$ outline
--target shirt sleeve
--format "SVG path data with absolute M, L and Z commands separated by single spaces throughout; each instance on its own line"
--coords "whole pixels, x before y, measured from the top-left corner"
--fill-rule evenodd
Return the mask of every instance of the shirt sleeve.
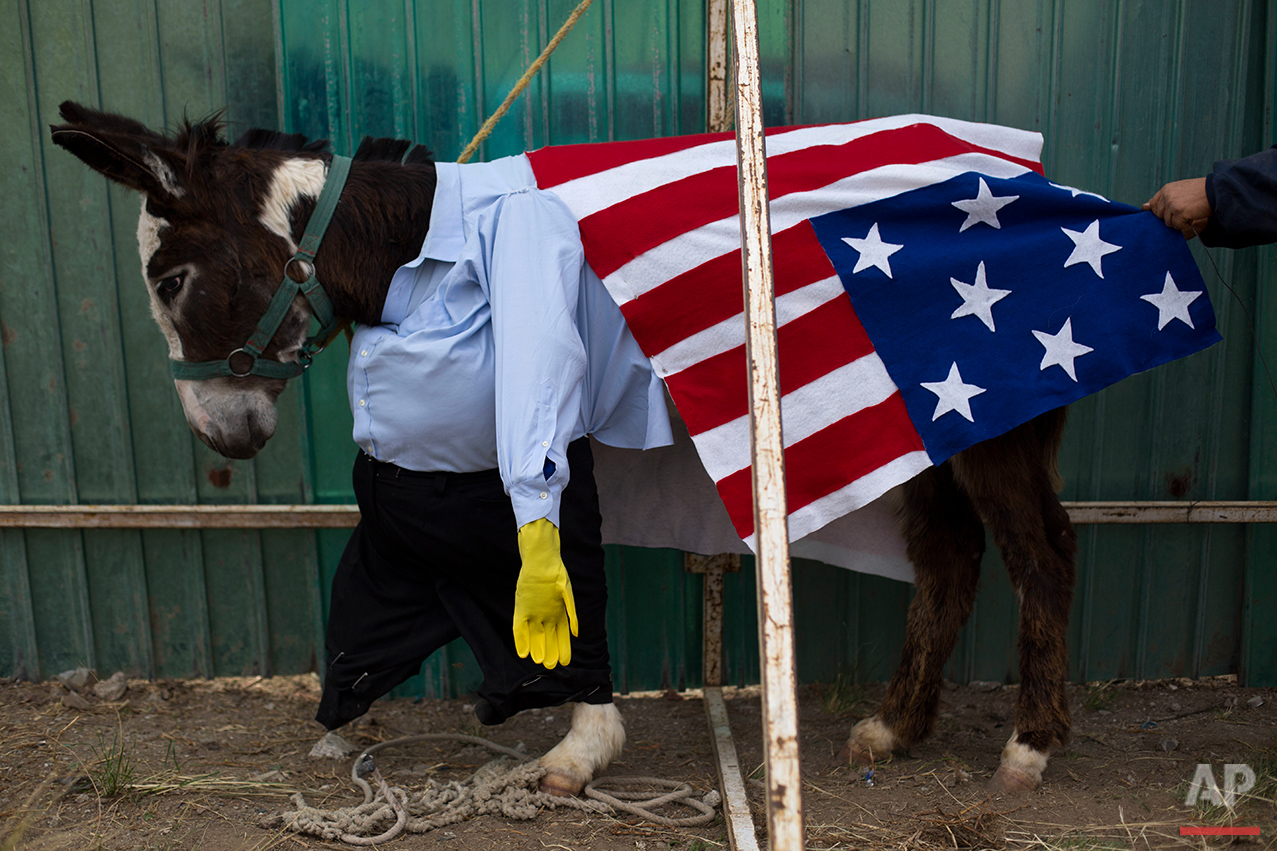
M 518 527 L 545 517 L 559 526 L 560 496 L 571 476 L 566 453 L 568 442 L 583 435 L 582 412 L 585 348 L 575 322 L 584 262 L 578 227 L 568 208 L 554 194 L 528 188 L 500 198 L 480 215 L 477 225 L 485 261 L 484 277 L 491 309 L 495 354 L 497 449 L 499 471 L 512 501 Z
M 1277 242 L 1277 145 L 1267 150 L 1242 159 L 1217 162 L 1212 173 L 1206 177 L 1207 196 L 1213 214 L 1201 235 L 1203 245 L 1236 248 Z

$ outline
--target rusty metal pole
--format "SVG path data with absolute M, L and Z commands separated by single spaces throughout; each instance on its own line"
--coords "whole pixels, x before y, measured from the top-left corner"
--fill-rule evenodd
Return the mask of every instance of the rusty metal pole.
M 707 84 L 706 88 L 707 116 L 707 132 L 722 132 L 731 128 L 732 100 L 729 95 L 729 5 L 728 0 L 707 0 L 706 11 L 708 37 L 706 46 L 707 66 Z
M 752 467 L 760 639 L 763 674 L 763 714 L 768 785 L 768 820 L 770 847 L 775 851 L 796 851 L 804 846 L 797 725 L 796 679 L 781 416 L 776 347 L 775 311 L 764 136 L 761 105 L 756 7 L 753 0 L 732 0 L 736 99 L 736 127 L 750 396 Z

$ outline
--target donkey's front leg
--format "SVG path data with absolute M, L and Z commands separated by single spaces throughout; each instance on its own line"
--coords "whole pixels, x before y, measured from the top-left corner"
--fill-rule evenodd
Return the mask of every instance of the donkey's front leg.
M 905 748 L 929 734 L 936 715 L 944 665 L 969 614 L 976 593 L 980 562 L 984 549 L 984 532 L 969 500 L 955 485 L 949 464 L 927 470 L 905 485 L 901 521 L 909 557 L 914 566 L 916 590 L 909 611 L 906 635 L 901 659 L 879 712 L 854 726 L 846 750 L 852 764 L 867 764 Z
M 625 740 L 625 733 L 622 719 L 614 704 L 596 704 L 578 703 L 574 707 L 571 729 L 562 741 L 541 758 L 541 764 L 547 770 L 540 783 L 541 791 L 562 796 L 576 795 L 592 780 L 596 772 L 604 768 L 621 753 Z

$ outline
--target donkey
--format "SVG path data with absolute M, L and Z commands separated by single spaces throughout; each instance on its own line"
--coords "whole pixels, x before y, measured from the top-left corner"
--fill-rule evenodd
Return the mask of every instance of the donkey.
M 376 325 L 394 272 L 416 257 L 429 223 L 436 169 L 427 151 L 403 141 L 365 139 L 353 157 L 343 195 L 313 262 L 293 262 L 333 161 L 325 144 L 270 131 L 252 130 L 233 145 L 224 141 L 219 119 L 184 124 L 174 136 L 158 133 L 133 120 L 65 102 L 51 138 L 97 172 L 142 194 L 138 242 L 152 311 L 178 367 L 220 362 L 221 372 L 175 371 L 175 383 L 189 425 L 206 444 L 227 457 L 252 458 L 276 428 L 275 403 L 289 376 L 298 374 L 318 345 L 306 336 L 312 314 L 331 325 L 325 303 L 296 293 L 275 310 L 278 328 L 265 339 L 255 330 L 281 277 L 300 283 L 312 273 L 325 283 L 333 316 Z M 1057 497 L 1056 459 L 1066 417 L 1060 408 L 961 453 L 909 481 L 899 494 L 898 516 L 917 578 L 902 656 L 879 711 L 853 726 L 846 751 L 852 764 L 867 764 L 909 747 L 931 732 L 937 712 L 943 668 L 973 605 L 987 527 L 1001 550 L 1020 602 L 1019 642 L 1021 678 L 1015 726 L 990 784 L 1001 792 L 1036 789 L 1051 752 L 1066 742 L 1070 721 L 1065 685 L 1067 671 L 1066 628 L 1074 583 L 1075 533 Z M 544 758 L 547 790 L 572 795 L 620 753 L 625 734 L 613 705 L 577 704 L 569 735 Z

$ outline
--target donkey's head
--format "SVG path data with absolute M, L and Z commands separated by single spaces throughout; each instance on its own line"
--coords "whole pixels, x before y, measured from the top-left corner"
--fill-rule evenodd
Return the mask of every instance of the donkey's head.
M 89 109 L 69 102 L 60 107 L 65 124 L 52 127 L 52 140 L 110 179 L 139 192 L 143 198 L 137 238 L 153 315 L 167 339 L 171 360 L 181 363 L 228 362 L 237 375 L 175 380 L 188 424 L 205 443 L 228 458 L 251 458 L 273 434 L 277 420 L 275 404 L 286 378 L 243 374 L 229 358 L 251 338 L 285 272 L 301 281 L 310 273 L 303 263 L 288 263 L 297 249 L 293 226 L 306 215 L 324 183 L 328 159 L 322 143 L 306 144 L 301 138 L 258 132 L 253 141 L 228 145 L 221 137 L 220 119 L 185 124 L 175 137 L 163 136 L 130 119 Z M 294 298 L 263 354 L 263 360 L 296 363 L 308 330 L 310 310 L 304 298 Z

